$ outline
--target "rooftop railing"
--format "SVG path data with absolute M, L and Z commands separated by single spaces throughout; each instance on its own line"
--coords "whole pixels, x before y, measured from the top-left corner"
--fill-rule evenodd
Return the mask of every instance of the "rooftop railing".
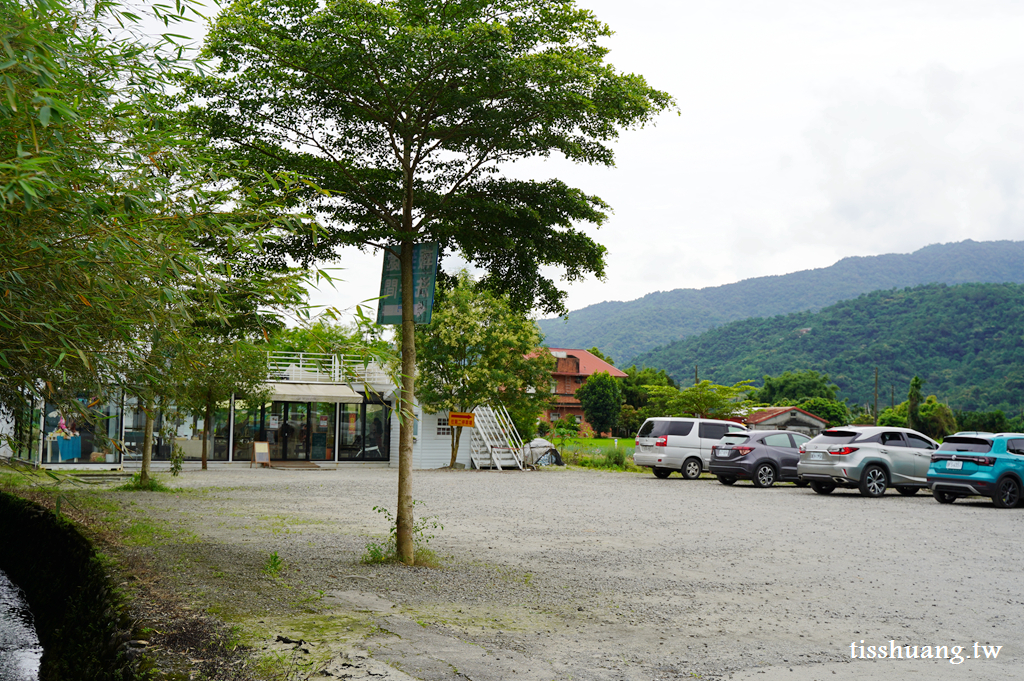
M 360 357 L 320 353 L 268 352 L 269 380 L 280 382 L 308 383 L 373 384 L 390 383 L 391 379 L 381 366 L 374 363 L 365 364 Z

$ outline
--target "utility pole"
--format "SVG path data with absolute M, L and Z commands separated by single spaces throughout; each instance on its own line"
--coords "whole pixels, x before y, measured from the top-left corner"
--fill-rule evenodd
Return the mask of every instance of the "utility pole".
M 699 383 L 698 370 L 698 366 L 699 365 L 695 364 L 694 371 L 694 385 L 698 385 Z
M 875 373 L 874 396 L 874 425 L 878 426 L 877 425 L 878 419 L 878 369 L 876 365 Z
M 894 399 L 894 385 L 891 385 L 891 407 L 893 410 L 895 406 Z

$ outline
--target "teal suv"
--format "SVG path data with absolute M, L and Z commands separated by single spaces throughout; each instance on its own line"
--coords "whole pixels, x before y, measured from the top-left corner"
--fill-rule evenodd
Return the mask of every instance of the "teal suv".
M 982 496 L 991 498 L 997 508 L 1011 508 L 1020 504 L 1024 487 L 1024 434 L 1010 433 L 991 434 L 987 433 L 966 433 L 949 436 L 932 456 L 927 475 L 927 482 L 937 502 L 948 504 L 965 496 Z

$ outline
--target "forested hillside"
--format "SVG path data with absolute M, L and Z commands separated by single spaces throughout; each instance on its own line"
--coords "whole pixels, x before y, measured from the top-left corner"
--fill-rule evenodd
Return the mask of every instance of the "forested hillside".
M 872 291 L 934 283 L 957 284 L 974 282 L 989 283 L 1024 283 L 1024 241 L 976 242 L 968 240 L 958 243 L 930 245 L 913 253 L 847 258 L 829 267 L 776 276 L 754 278 L 727 285 L 702 289 L 682 289 L 653 293 L 633 301 L 600 303 L 570 313 L 568 319 L 550 319 L 539 322 L 547 344 L 552 347 L 587 348 L 595 346 L 615 359 L 618 366 L 628 366 L 635 356 L 657 347 L 729 322 L 752 317 L 767 317 L 806 310 L 813 310 Z
M 924 379 L 924 394 L 935 394 L 956 409 L 978 410 L 999 409 L 1018 415 L 1024 404 L 1024 286 L 1013 284 L 967 284 L 956 286 L 933 284 L 914 288 L 877 291 L 815 311 L 735 322 L 652 351 L 637 358 L 638 365 L 663 369 L 682 384 L 691 382 L 696 364 L 701 378 L 725 385 L 752 378 L 760 386 L 763 376 L 808 369 L 827 373 L 840 389 L 840 398 L 855 403 L 873 402 L 875 367 L 879 372 L 879 407 L 890 406 L 890 386 L 895 386 L 896 404 L 905 399 L 909 380 L 916 374 Z

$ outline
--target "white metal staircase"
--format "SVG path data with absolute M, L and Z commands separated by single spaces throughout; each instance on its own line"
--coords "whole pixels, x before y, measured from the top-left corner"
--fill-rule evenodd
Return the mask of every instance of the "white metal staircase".
M 474 409 L 475 421 L 471 439 L 471 457 L 473 464 L 477 469 L 485 468 L 494 468 L 501 470 L 514 468 L 523 469 L 522 455 L 523 443 L 506 409 L 500 405 L 494 408 L 480 405 Z

